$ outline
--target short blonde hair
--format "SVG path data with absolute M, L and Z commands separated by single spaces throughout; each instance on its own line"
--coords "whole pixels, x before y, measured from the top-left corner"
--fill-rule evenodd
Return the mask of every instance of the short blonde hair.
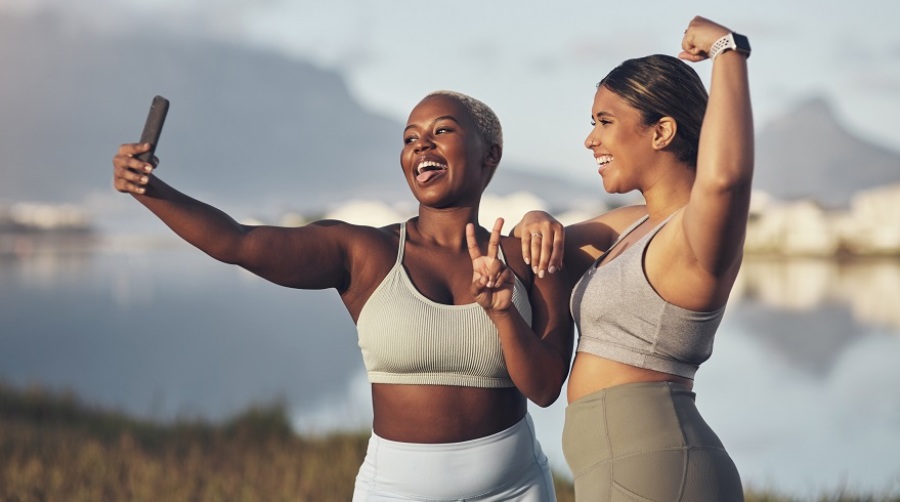
M 459 92 L 446 90 L 438 90 L 427 95 L 426 97 L 439 96 L 449 97 L 456 100 L 462 104 L 472 117 L 479 132 L 488 145 L 496 144 L 502 148 L 503 144 L 503 139 L 502 128 L 499 119 L 490 107 L 481 101 L 470 96 Z

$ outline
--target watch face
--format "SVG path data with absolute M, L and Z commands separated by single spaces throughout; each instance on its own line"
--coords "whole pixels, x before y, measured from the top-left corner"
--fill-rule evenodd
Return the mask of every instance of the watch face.
M 737 51 L 749 53 L 751 49 L 748 38 L 746 36 L 736 33 L 732 33 L 733 39 L 735 43 Z

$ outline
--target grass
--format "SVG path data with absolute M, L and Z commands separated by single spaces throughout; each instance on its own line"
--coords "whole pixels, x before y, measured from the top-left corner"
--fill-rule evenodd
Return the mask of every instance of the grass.
M 294 434 L 284 404 L 251 408 L 223 423 L 213 424 L 198 420 L 162 424 L 133 418 L 124 414 L 86 405 L 70 394 L 49 392 L 40 388 L 16 389 L 0 383 L 0 501 L 173 501 L 350 501 L 355 477 L 365 453 L 368 433 L 345 433 L 319 437 L 301 437 Z M 884 497 L 839 493 L 814 498 L 821 502 L 900 502 L 900 496 Z M 747 502 L 791 502 L 797 500 L 762 491 L 748 491 Z M 556 476 L 558 502 L 570 502 L 575 500 L 570 482 Z

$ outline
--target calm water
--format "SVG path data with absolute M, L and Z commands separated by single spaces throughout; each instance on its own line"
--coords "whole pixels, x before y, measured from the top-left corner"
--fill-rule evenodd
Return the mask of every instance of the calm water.
M 186 417 L 226 418 L 251 404 L 283 399 L 289 404 L 297 430 L 307 432 L 366 428 L 371 415 L 368 390 L 353 326 L 333 291 L 297 291 L 276 287 L 237 269 L 216 262 L 180 243 L 152 249 L 103 248 L 89 251 L 0 255 L 0 379 L 18 385 L 37 383 L 56 389 L 71 389 L 87 401 L 158 419 Z M 846 265 L 815 261 L 767 262 L 747 261 L 718 337 L 713 357 L 698 373 L 695 388 L 700 409 L 729 448 L 747 485 L 778 489 L 801 496 L 837 488 L 900 491 L 900 263 L 880 261 Z M 566 470 L 559 443 L 565 405 L 561 400 L 547 409 L 532 408 L 543 446 L 557 469 Z

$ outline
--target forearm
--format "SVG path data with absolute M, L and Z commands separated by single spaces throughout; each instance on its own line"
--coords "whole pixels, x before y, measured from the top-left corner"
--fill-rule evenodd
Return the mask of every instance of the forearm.
M 749 184 L 752 178 L 754 159 L 754 136 L 746 57 L 735 51 L 726 51 L 718 56 L 713 64 L 710 93 L 699 142 L 697 183 L 714 189 L 735 190 Z
M 145 194 L 132 194 L 134 198 L 144 205 L 180 237 L 189 243 L 218 260 L 232 264 L 240 262 L 240 245 L 245 233 L 245 228 L 221 210 L 192 198 L 178 191 L 155 176 L 150 179 Z
M 489 316 L 497 328 L 508 371 L 514 383 L 527 398 L 542 407 L 550 406 L 557 399 L 568 373 L 569 360 L 559 349 L 539 337 L 515 309 L 498 312 L 488 312 Z

